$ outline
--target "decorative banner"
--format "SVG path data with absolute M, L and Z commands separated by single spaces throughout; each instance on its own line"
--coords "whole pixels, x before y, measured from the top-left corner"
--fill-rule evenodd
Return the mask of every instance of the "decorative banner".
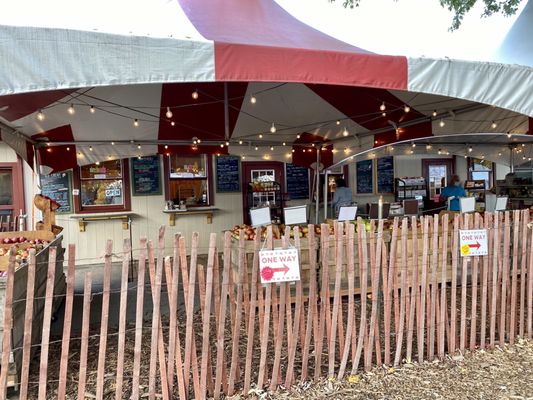
M 459 230 L 460 238 L 460 252 L 462 257 L 479 256 L 488 255 L 487 234 L 487 229 L 480 229 L 478 230 Z
M 298 281 L 300 280 L 300 271 L 298 253 L 296 248 L 287 249 L 263 250 L 259 252 L 260 261 L 259 265 L 261 278 L 261 283 L 285 282 Z

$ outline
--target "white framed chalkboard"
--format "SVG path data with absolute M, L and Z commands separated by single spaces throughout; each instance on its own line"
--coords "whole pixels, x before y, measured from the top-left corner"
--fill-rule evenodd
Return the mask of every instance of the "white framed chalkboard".
M 218 156 L 216 159 L 216 189 L 218 193 L 231 192 L 240 192 L 241 187 L 240 182 L 240 157 L 236 156 Z
M 66 171 L 64 172 L 54 173 L 47 175 L 40 175 L 41 187 L 41 194 L 54 200 L 60 204 L 60 208 L 55 212 L 60 213 L 74 213 L 71 194 L 72 194 L 72 171 Z

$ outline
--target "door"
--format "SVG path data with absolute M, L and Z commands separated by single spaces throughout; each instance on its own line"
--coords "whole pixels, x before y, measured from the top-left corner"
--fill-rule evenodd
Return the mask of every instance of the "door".
M 22 165 L 19 159 L 19 162 L 11 163 L 0 163 L 0 230 L 19 230 L 15 223 L 15 219 L 21 212 L 24 213 L 23 185 L 22 170 Z
M 443 187 L 445 187 L 455 172 L 454 165 L 454 159 L 450 158 L 445 159 L 422 159 L 422 169 L 424 178 L 426 179 L 428 191 L 428 201 L 432 201 L 434 203 L 439 203 L 440 201 L 439 197 Z
M 251 208 L 269 205 L 271 208 L 271 212 L 273 217 L 277 216 L 281 217 L 282 211 L 281 209 L 284 205 L 284 194 L 279 190 L 268 190 L 257 192 L 249 191 L 250 183 L 255 182 L 278 182 L 280 188 L 285 188 L 284 165 L 280 162 L 242 162 L 242 182 L 243 204 L 243 221 L 247 224 L 251 224 L 249 210 Z

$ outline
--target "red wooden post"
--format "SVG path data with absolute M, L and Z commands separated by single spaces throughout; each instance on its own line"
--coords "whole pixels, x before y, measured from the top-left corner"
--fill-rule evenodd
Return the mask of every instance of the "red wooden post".
M 370 370 L 372 361 L 372 352 L 376 335 L 376 327 L 378 323 L 377 319 L 378 303 L 379 272 L 381 267 L 381 250 L 383 231 L 383 220 L 379 220 L 378 225 L 378 241 L 376 246 L 373 230 L 370 234 L 371 238 L 370 246 L 371 258 L 370 256 L 371 264 L 371 284 L 372 296 L 371 315 L 369 329 L 369 337 L 365 354 L 365 370 Z
M 511 296 L 510 319 L 510 325 L 509 338 L 510 344 L 514 344 L 516 327 L 516 318 L 517 296 L 518 265 L 518 252 L 519 242 L 520 220 L 520 210 L 515 210 L 513 213 L 513 260 L 512 267 L 513 269 L 511 279 Z
M 144 290 L 146 255 L 146 237 L 140 239 L 140 250 L 138 262 L 137 281 L 136 315 L 134 352 L 134 358 L 132 378 L 132 391 L 131 400 L 139 400 L 140 373 L 141 359 L 143 320 Z M 82 398 L 78 394 L 78 398 Z
M 402 221 L 401 251 L 402 255 L 401 284 L 400 313 L 398 334 L 396 340 L 396 349 L 394 361 L 395 367 L 399 364 L 401 357 L 401 353 L 403 342 L 404 329 L 405 325 L 407 290 L 407 240 L 408 226 L 407 228 L 408 221 L 406 217 Z
M 407 333 L 407 342 L 406 359 L 410 362 L 412 358 L 412 346 L 414 333 L 415 311 L 420 309 L 419 296 L 419 287 L 418 280 L 419 276 L 418 255 L 418 234 L 417 217 L 411 217 L 412 249 L 412 274 L 411 295 Z
M 425 316 L 426 312 L 426 293 L 428 285 L 427 274 L 427 266 L 429 243 L 429 217 L 421 217 L 422 237 L 423 244 L 422 253 L 422 268 L 420 294 L 420 306 L 417 318 L 418 336 L 417 334 L 418 344 L 418 356 L 419 362 L 422 362 L 424 357 L 424 342 L 425 344 L 424 335 L 425 330 L 424 326 L 426 320 Z
M 13 300 L 14 284 L 15 264 L 16 250 L 14 246 L 9 251 L 9 261 L 7 269 L 7 277 L 5 297 L 3 333 L 2 352 L 0 366 L 0 397 L 5 400 L 7 393 L 7 381 L 9 366 L 9 361 L 11 350 L 11 332 L 13 324 Z M 50 257 L 52 257 L 52 249 L 55 264 L 55 248 L 50 248 Z M 46 294 L 47 292 L 46 301 L 49 298 L 48 293 L 49 291 L 47 282 Z M 46 395 L 46 383 L 44 383 L 44 395 Z M 41 396 L 41 388 L 39 388 L 39 396 Z M 45 340 L 43 336 L 43 345 Z M 48 343 L 48 339 L 47 339 L 46 346 Z M 46 304 L 45 306 L 45 313 L 46 311 Z
M 47 395 L 47 382 L 48 358 L 50 335 L 50 329 L 52 314 L 53 297 L 56 262 L 56 248 L 52 246 L 49 250 L 49 255 L 45 297 L 45 302 L 43 314 L 43 321 L 41 349 L 39 382 L 38 399 L 41 400 L 45 400 Z M 4 332 L 10 332 L 12 326 L 8 326 L 9 329 L 4 328 Z M 4 334 L 4 341 L 6 341 L 6 334 Z
M 480 314 L 481 312 L 480 331 L 480 348 L 485 349 L 486 329 L 487 298 L 489 263 L 489 255 L 482 257 L 482 271 L 480 275 L 481 285 L 481 307 Z M 492 239 L 493 232 L 490 225 L 491 221 L 491 214 L 486 212 L 484 215 L 484 227 L 487 231 L 488 235 L 487 239 L 487 243 L 488 249 L 491 249 Z
M 502 280 L 501 283 L 501 296 L 499 336 L 499 344 L 503 345 L 505 341 L 506 333 L 507 296 L 507 283 L 509 272 L 509 257 L 510 235 L 510 216 L 508 211 L 506 211 L 505 214 L 503 258 Z
M 499 237 L 499 213 L 494 214 L 493 237 L 494 237 L 493 244 L 493 251 L 492 274 L 491 306 L 490 309 L 490 323 L 489 344 L 490 348 L 493 348 L 495 344 L 495 337 L 497 313 L 498 283 L 498 255 L 501 243 Z
M 523 338 L 525 333 L 524 319 L 526 303 L 525 292 L 526 294 L 527 270 L 527 245 L 528 241 L 527 236 L 528 227 L 527 226 L 529 222 L 529 210 L 522 210 L 522 234 L 520 246 L 521 252 L 520 280 L 520 298 L 519 321 L 519 336 Z

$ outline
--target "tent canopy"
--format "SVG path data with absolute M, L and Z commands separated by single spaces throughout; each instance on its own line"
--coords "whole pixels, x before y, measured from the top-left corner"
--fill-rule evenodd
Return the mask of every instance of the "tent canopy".
M 27 160 L 32 159 L 32 143 L 38 143 L 42 163 L 54 171 L 110 158 L 172 152 L 233 153 L 253 158 L 288 159 L 307 165 L 315 159 L 319 146 L 329 164 L 344 158 L 344 148 L 354 152 L 397 141 L 433 135 L 479 132 L 529 132 L 533 113 L 533 66 L 378 55 L 334 39 L 298 21 L 273 1 L 220 0 L 211 2 L 187 0 L 150 2 L 150 15 L 164 15 L 157 28 L 139 17 L 147 11 L 146 2 L 132 2 L 125 16 L 131 23 L 120 30 L 98 15 L 104 14 L 104 1 L 95 1 L 84 23 L 67 7 L 58 12 L 54 7 L 39 10 L 40 18 L 36 23 L 36 9 L 29 7 L 30 0 L 19 2 L 31 12 L 4 13 L 0 25 L 0 114 L 3 120 L 2 139 L 13 146 Z M 201 139 L 197 150 L 192 147 L 194 138 Z M 517 22 L 532 15 L 524 12 Z M 62 15 L 67 20 L 59 20 L 52 15 Z M 58 7 L 65 1 L 51 2 Z

